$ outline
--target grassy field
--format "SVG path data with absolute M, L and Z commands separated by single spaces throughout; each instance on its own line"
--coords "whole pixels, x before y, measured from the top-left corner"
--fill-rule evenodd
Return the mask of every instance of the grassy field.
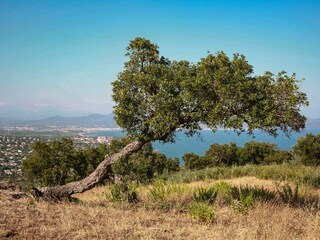
M 297 189 L 294 183 L 277 182 L 250 176 L 226 179 L 222 182 L 212 179 L 184 182 L 158 181 L 151 185 L 137 186 L 130 186 L 128 191 L 120 192 L 124 198 L 119 198 L 115 186 L 101 186 L 84 193 L 74 196 L 79 200 L 73 203 L 65 202 L 59 203 L 37 202 L 29 197 L 17 198 L 11 190 L 0 190 L 0 238 L 5 239 L 147 239 L 309 239 L 319 239 L 320 233 L 320 189 L 309 185 L 300 184 Z M 137 201 L 127 202 L 128 192 L 137 194 Z M 210 189 L 218 189 L 216 194 L 208 195 Z M 230 200 L 230 188 L 235 196 Z M 245 196 L 239 198 L 239 189 Z M 254 193 L 253 198 L 248 197 L 250 191 Z
M 247 165 L 243 166 L 221 167 L 209 168 L 198 170 L 184 170 L 180 171 L 175 174 L 168 176 L 162 176 L 167 180 L 171 182 L 181 182 L 185 183 L 209 179 L 217 179 L 215 180 L 224 179 L 237 178 L 247 176 L 251 176 L 263 179 L 279 181 L 288 181 L 295 182 L 301 184 L 306 184 L 315 187 L 320 187 L 320 167 L 315 167 L 299 165 L 285 164 L 279 165 Z

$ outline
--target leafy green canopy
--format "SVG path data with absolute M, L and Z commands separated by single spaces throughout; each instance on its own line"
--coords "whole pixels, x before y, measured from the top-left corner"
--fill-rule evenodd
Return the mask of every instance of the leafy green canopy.
M 98 165 L 103 160 L 105 155 L 109 152 L 109 148 L 105 145 L 100 145 L 95 148 L 92 147 L 84 149 L 76 149 L 73 144 L 72 140 L 68 138 L 63 138 L 48 143 L 44 141 L 37 141 L 32 147 L 32 151 L 22 163 L 22 173 L 27 185 L 51 186 L 67 184 L 66 183 L 82 179 L 90 174 Z
M 139 37 L 129 42 L 126 55 L 129 59 L 124 65 L 124 70 L 118 74 L 117 80 L 113 82 L 113 99 L 116 104 L 114 108 L 115 118 L 120 127 L 124 128 L 133 138 L 146 142 L 157 140 L 161 140 L 165 142 L 174 141 L 176 129 L 187 129 L 187 134 L 192 135 L 201 129 L 201 123 L 205 124 L 214 131 L 219 127 L 231 128 L 240 133 L 247 129 L 249 134 L 252 134 L 254 129 L 259 129 L 276 136 L 277 130 L 281 130 L 288 134 L 293 130 L 298 131 L 304 127 L 306 118 L 299 113 L 301 106 L 308 106 L 306 95 L 299 90 L 299 82 L 294 74 L 289 77 L 284 71 L 276 75 L 268 72 L 260 76 L 253 75 L 253 66 L 249 64 L 244 56 L 239 54 L 234 54 L 232 59 L 228 58 L 224 52 L 218 52 L 214 54 L 209 54 L 196 63 L 191 63 L 187 61 L 172 61 L 159 55 L 158 46 L 143 38 Z
M 108 145 L 101 144 L 96 147 L 91 147 L 78 149 L 74 145 L 72 140 L 68 138 L 61 138 L 50 142 L 40 141 L 35 143 L 32 147 L 32 151 L 22 163 L 22 173 L 27 187 L 36 185 L 41 186 L 52 186 L 61 185 L 84 178 L 94 171 L 99 164 L 104 160 L 106 154 L 110 154 L 117 153 L 129 143 L 130 139 L 124 138 L 120 140 L 115 139 Z M 151 143 L 146 143 L 141 150 L 126 158 L 121 158 L 113 164 L 111 169 L 108 170 L 108 177 L 112 178 L 115 174 L 122 177 L 125 181 L 129 180 L 131 181 L 146 182 L 150 181 L 156 176 L 166 173 L 177 171 L 179 170 L 179 160 L 167 158 L 162 154 L 153 151 Z
M 307 134 L 306 136 L 299 139 L 298 140 L 296 144 L 293 148 L 295 153 L 300 159 L 301 163 L 312 166 L 320 166 L 320 134 L 315 135 L 311 134 Z

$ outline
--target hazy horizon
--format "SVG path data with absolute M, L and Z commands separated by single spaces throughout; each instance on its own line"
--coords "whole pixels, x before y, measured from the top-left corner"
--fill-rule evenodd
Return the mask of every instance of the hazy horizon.
M 112 89 L 111 84 L 123 68 L 125 49 L 130 41 L 138 36 L 144 37 L 159 45 L 160 54 L 172 60 L 187 60 L 195 63 L 209 51 L 213 53 L 220 50 L 225 51 L 230 58 L 234 52 L 244 54 L 250 64 L 254 66 L 255 74 L 260 74 L 267 70 L 276 73 L 285 69 L 290 75 L 295 72 L 298 79 L 305 78 L 300 88 L 306 92 L 311 105 L 301 111 L 306 117 L 320 118 L 320 100 L 319 96 L 320 86 L 320 1 L 253 1 L 146 1 L 60 1 L 56 0 L 34 1 L 1 0 L 0 5 L 0 118 L 37 119 L 58 115 L 67 116 L 81 116 L 93 113 L 110 114 L 114 104 L 111 99 Z
M 0 120 L 6 120 L 4 119 L 10 120 L 25 121 L 42 120 L 47 118 L 56 117 L 86 117 L 92 115 L 105 115 L 103 116 L 113 115 L 113 112 L 108 112 L 110 113 L 93 113 L 75 114 L 58 114 L 60 113 L 48 115 L 42 114 L 37 115 L 39 116 L 29 115 L 20 116 L 6 117 L 0 116 Z M 320 119 L 320 117 L 312 117 L 306 116 L 308 120 L 309 119 L 313 120 L 317 119 Z

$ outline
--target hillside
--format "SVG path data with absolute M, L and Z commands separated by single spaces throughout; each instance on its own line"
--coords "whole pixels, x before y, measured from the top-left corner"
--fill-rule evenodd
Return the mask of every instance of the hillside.
M 308 118 L 306 125 L 306 128 L 309 129 L 320 129 L 320 118 Z
M 114 115 L 112 113 L 107 115 L 103 114 L 91 114 L 87 116 L 63 117 L 65 116 L 54 116 L 46 118 L 39 120 L 28 120 L 26 121 L 22 120 L 18 120 L 10 118 L 0 118 L 0 127 L 9 126 L 30 126 L 35 127 L 58 126 L 67 126 L 90 127 L 108 127 L 112 128 L 114 127 L 118 127 L 114 119 Z M 306 124 L 306 129 L 320 129 L 320 118 L 308 118 Z M 206 128 L 206 125 L 201 127 Z
M 28 126 L 37 127 L 58 126 L 62 127 L 66 126 L 89 127 L 111 127 L 109 128 L 117 127 L 117 125 L 113 118 L 113 114 L 103 115 L 105 114 L 92 114 L 87 116 L 68 117 L 58 116 L 54 116 L 46 118 L 39 120 L 31 120 L 27 121 L 10 119 L 0 119 L 0 126 Z
M 156 185 L 140 186 L 137 190 L 139 201 L 135 203 L 115 202 L 111 200 L 111 186 L 102 186 L 76 196 L 80 201 L 72 203 L 63 202 L 59 203 L 38 202 L 16 191 L 0 190 L 0 207 L 1 211 L 0 226 L 0 239 L 23 239 L 161 239 L 165 240 L 174 239 L 269 239 L 279 240 L 300 239 L 306 240 L 317 239 L 320 235 L 320 216 L 316 206 L 312 206 L 312 202 L 320 197 L 320 191 L 306 186 L 301 186 L 299 195 L 302 201 L 310 201 L 309 204 L 298 203 L 293 206 L 274 200 L 258 201 L 244 213 L 238 213 L 228 204 L 220 199 L 215 206 L 213 222 L 200 222 L 190 217 L 190 204 L 192 204 L 193 194 L 198 188 L 207 189 L 218 182 L 213 180 L 205 180 L 203 181 L 176 184 L 168 183 L 160 192 L 151 194 L 151 189 L 155 189 Z M 263 180 L 253 177 L 244 177 L 240 178 L 226 179 L 225 183 L 235 186 L 253 186 L 257 189 L 264 189 L 273 192 L 278 188 L 274 181 L 268 180 Z M 163 193 L 167 193 L 166 198 L 159 198 Z M 166 191 L 170 186 L 171 192 Z

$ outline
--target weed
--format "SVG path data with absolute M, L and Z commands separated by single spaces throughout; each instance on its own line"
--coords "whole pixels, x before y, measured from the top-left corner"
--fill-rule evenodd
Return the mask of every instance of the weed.
M 210 223 L 214 222 L 215 218 L 215 207 L 204 202 L 200 202 L 192 205 L 189 210 L 189 216 L 193 219 L 202 222 Z
M 223 179 L 239 177 L 248 176 L 253 176 L 258 178 L 274 180 L 281 181 L 295 181 L 299 183 L 305 184 L 309 184 L 311 186 L 316 187 L 320 187 L 320 167 L 313 167 L 300 165 L 284 164 L 279 165 L 267 165 L 263 166 L 251 165 L 240 166 L 224 167 L 217 167 L 191 171 L 189 170 L 182 170 L 167 177 L 170 182 L 180 182 L 189 183 L 194 181 L 198 181 L 206 179 Z
M 213 204 L 217 197 L 217 192 L 213 187 L 208 189 L 204 188 L 198 188 L 194 193 L 194 200 L 198 203 L 204 203 Z
M 216 190 L 217 194 L 217 198 L 216 200 L 217 204 L 222 205 L 226 204 L 230 204 L 230 201 L 232 197 L 232 186 L 229 184 L 223 181 L 221 181 L 217 183 L 212 187 Z
M 172 191 L 172 187 L 171 186 L 166 184 L 166 182 L 162 180 L 157 180 L 159 181 L 155 181 L 155 182 L 150 190 L 149 189 L 148 195 L 151 201 L 157 208 L 162 209 L 166 209 L 170 208 L 170 202 L 168 197 Z
M 247 186 L 240 186 L 239 188 L 235 188 L 233 189 L 233 193 L 237 196 L 239 196 L 239 193 L 243 193 L 244 195 L 248 195 L 251 193 L 252 193 L 253 199 L 256 200 L 265 202 L 274 200 L 276 196 L 276 193 L 263 187 L 253 186 L 245 185 Z
M 124 201 L 128 202 L 129 203 L 136 203 L 138 200 L 137 194 L 135 190 L 136 188 L 136 186 L 132 184 L 122 183 L 115 183 L 111 188 L 111 200 L 115 202 Z
M 231 200 L 231 204 L 233 209 L 235 213 L 246 214 L 249 208 L 253 206 L 254 204 L 254 202 L 253 191 L 248 190 L 246 189 L 234 187 L 233 190 L 233 196 Z
M 287 182 L 285 185 L 279 186 L 277 187 L 278 193 L 280 197 L 281 200 L 286 204 L 290 205 L 294 205 L 298 203 L 299 197 L 299 187 L 297 183 L 295 186 L 296 187 L 291 187 Z

